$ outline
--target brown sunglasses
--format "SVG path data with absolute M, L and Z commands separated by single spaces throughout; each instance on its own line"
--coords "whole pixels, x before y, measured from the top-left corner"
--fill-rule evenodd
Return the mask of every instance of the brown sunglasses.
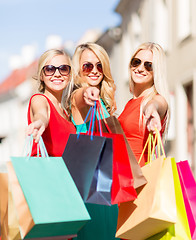
M 141 59 L 137 58 L 133 58 L 130 63 L 130 67 L 137 67 L 142 63 Z M 145 61 L 144 64 L 145 69 L 148 71 L 153 71 L 153 67 L 152 62 Z
M 82 67 L 82 71 L 86 73 L 90 73 L 93 69 L 94 68 L 94 64 L 90 63 L 92 62 L 86 62 L 88 63 L 84 63 Z M 100 73 L 104 73 L 103 72 L 102 64 L 100 63 L 99 63 L 95 64 L 95 65 L 97 69 Z

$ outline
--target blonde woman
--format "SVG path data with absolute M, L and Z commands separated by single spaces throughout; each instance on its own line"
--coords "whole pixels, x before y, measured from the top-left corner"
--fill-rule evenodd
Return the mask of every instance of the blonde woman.
M 109 58 L 107 53 L 102 47 L 95 43 L 86 43 L 78 46 L 76 49 L 72 60 L 74 68 L 74 82 L 77 89 L 72 93 L 71 107 L 72 119 L 78 130 L 83 122 L 90 106 L 94 105 L 94 101 L 100 99 L 103 106 L 108 113 L 105 117 L 113 114 L 116 110 L 115 93 L 116 88 L 111 74 Z M 85 124 L 83 131 L 87 130 L 88 125 Z
M 169 103 L 168 105 L 169 95 L 166 78 L 166 71 L 165 54 L 161 46 L 155 43 L 148 42 L 140 45 L 132 56 L 129 64 L 130 74 L 130 91 L 133 95 L 133 99 L 129 100 L 120 116 L 118 118 L 121 124 L 130 145 L 138 161 L 150 131 L 154 132 L 156 127 L 163 134 L 166 132 L 169 119 Z M 147 154 L 145 154 L 139 165 L 143 166 L 147 159 Z
M 52 156 L 62 156 L 64 150 L 70 133 L 76 133 L 75 127 L 70 120 L 70 118 L 67 113 L 62 107 L 61 103 L 63 92 L 66 88 L 70 94 L 71 92 L 71 62 L 69 57 L 66 52 L 56 49 L 52 49 L 43 53 L 39 60 L 38 70 L 36 78 L 39 84 L 38 89 L 40 93 L 34 94 L 31 98 L 29 102 L 28 113 L 28 126 L 26 129 L 26 135 L 32 135 L 37 143 L 41 135 L 42 136 L 49 155 Z M 32 155 L 36 155 L 37 151 L 36 144 L 33 145 Z
M 72 120 L 78 131 L 86 132 L 88 128 L 88 122 L 84 124 L 84 120 L 86 116 L 90 106 L 93 106 L 95 100 L 101 99 L 101 104 L 105 109 L 104 113 L 106 113 L 105 117 L 107 117 L 114 113 L 116 109 L 116 103 L 114 97 L 116 88 L 111 73 L 109 59 L 108 55 L 102 47 L 95 43 L 86 43 L 78 46 L 75 51 L 72 61 L 74 69 L 74 82 L 77 89 L 72 93 L 71 104 L 71 108 Z M 94 204 L 85 204 L 91 217 L 91 221 L 84 226 L 78 234 L 76 240 L 114 240 L 116 231 L 118 213 L 118 209 L 117 205 L 110 206 L 106 206 Z

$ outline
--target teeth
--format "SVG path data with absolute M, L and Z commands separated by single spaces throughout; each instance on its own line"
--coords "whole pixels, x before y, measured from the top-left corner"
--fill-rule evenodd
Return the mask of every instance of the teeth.
M 54 80 L 51 82 L 59 83 L 63 81 L 60 80 Z

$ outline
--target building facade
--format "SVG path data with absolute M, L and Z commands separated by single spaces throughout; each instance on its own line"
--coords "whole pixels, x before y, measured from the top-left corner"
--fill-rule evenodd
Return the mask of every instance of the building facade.
M 115 80 L 117 87 L 116 97 L 118 110 L 117 113 L 120 114 L 127 100 L 131 98 L 129 91 L 129 81 L 128 64 L 133 51 L 140 43 L 149 41 L 159 43 L 165 50 L 167 58 L 167 66 L 168 82 L 170 93 L 170 99 L 171 117 L 166 147 L 167 154 L 175 157 L 176 161 L 184 160 L 188 159 L 196 176 L 196 143 L 195 139 L 196 117 L 196 27 L 196 18 L 195 14 L 196 8 L 196 0 L 120 0 L 115 11 L 121 15 L 122 20 L 121 25 L 116 28 L 108 30 L 104 35 L 97 40 L 108 52 L 110 56 L 113 76 Z M 115 34 L 118 27 L 118 38 Z

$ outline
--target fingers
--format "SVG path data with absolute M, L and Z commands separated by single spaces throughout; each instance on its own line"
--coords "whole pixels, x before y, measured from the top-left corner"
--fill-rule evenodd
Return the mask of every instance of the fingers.
M 40 138 L 40 137 L 43 133 L 45 130 L 45 126 L 40 120 L 36 120 L 38 121 L 33 122 L 27 126 L 25 133 L 26 131 L 26 135 L 32 135 L 34 140 L 36 141 L 34 142 L 38 142 Z
M 147 128 L 149 132 L 152 131 L 154 133 L 156 133 L 156 129 L 159 131 L 161 131 L 162 128 L 160 119 L 159 119 L 152 118 L 150 119 L 149 120 L 146 125 L 147 125 Z
M 100 90 L 98 88 L 94 87 L 91 87 L 87 88 L 84 92 L 83 97 L 84 95 L 84 100 L 87 105 L 94 106 L 94 102 L 98 100 L 99 100 L 99 96 Z

